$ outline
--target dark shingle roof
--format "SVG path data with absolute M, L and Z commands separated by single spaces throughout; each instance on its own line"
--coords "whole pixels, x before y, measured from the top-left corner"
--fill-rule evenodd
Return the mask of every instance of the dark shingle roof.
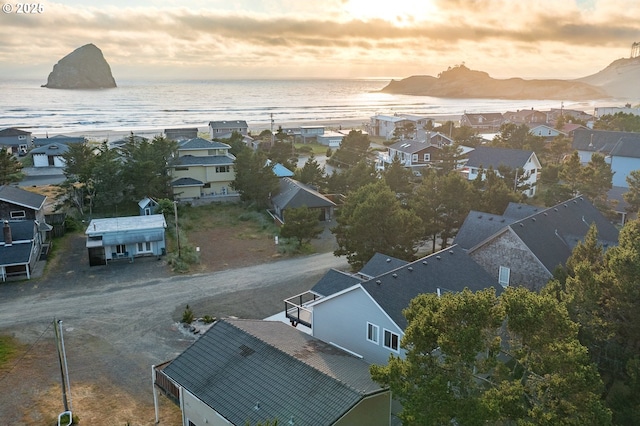
M 330 269 L 311 289 L 312 292 L 325 297 L 349 288 L 363 281 L 363 280 L 353 275 L 334 269 Z
M 467 119 L 472 125 L 500 125 L 504 120 L 502 113 L 465 113 L 464 115 Z
M 23 190 L 12 186 L 4 185 L 0 185 L 0 200 L 28 208 L 38 211 L 43 207 L 46 197 L 32 192 Z
M 620 138 L 618 142 L 611 151 L 611 155 L 617 157 L 621 157 L 640 158 L 640 134 L 636 134 L 634 135 L 624 136 Z
M 175 159 L 172 164 L 173 167 L 180 166 L 207 165 L 231 165 L 234 163 L 234 159 L 230 156 L 223 155 L 205 156 L 201 156 L 183 155 Z
M 9 225 L 11 229 L 11 235 L 14 242 L 21 240 L 32 240 L 34 237 L 34 227 L 35 225 L 33 220 L 21 220 L 17 221 L 9 221 Z M 4 243 L 5 241 L 3 232 L 0 232 L 0 243 Z M 4 227 L 4 221 L 0 221 L 0 228 Z
M 363 267 L 359 272 L 359 273 L 370 277 L 374 277 L 380 275 L 389 271 L 405 265 L 409 262 L 379 253 L 376 253 Z
M 192 394 L 214 409 L 227 420 L 236 425 L 263 423 L 275 419 L 287 420 L 293 418 L 296 424 L 307 425 L 327 425 L 332 424 L 363 398 L 383 391 L 369 376 L 369 367 L 366 362 L 279 321 L 237 320 L 223 320 L 217 322 L 185 351 L 164 368 L 164 373 Z
M 309 208 L 328 207 L 335 206 L 335 203 L 330 200 L 326 197 L 315 190 L 295 180 L 285 177 L 280 180 L 280 192 L 272 198 L 273 204 L 279 206 L 281 209 L 294 208 L 305 206 Z
M 583 151 L 597 152 L 603 155 L 608 155 L 622 137 L 628 136 L 633 137 L 640 137 L 640 134 L 624 132 L 585 129 L 577 129 L 574 134 L 572 144 L 572 149 Z
M 45 138 L 34 138 L 33 143 L 37 147 L 48 145 L 54 143 L 67 144 L 82 143 L 86 143 L 86 138 L 82 137 L 77 137 L 62 135 L 56 135 L 51 137 Z
M 455 245 L 448 248 L 383 274 L 363 283 L 362 286 L 401 329 L 406 328 L 407 322 L 402 312 L 413 298 L 423 293 L 433 293 L 450 291 L 459 292 L 468 287 L 472 292 L 492 287 L 498 287 L 496 291 L 502 291 L 496 281 L 459 246 Z
M 209 126 L 213 129 L 219 129 L 234 128 L 238 127 L 243 128 L 248 128 L 248 123 L 244 120 L 231 120 L 227 121 L 211 121 L 209 122 Z
M 533 155 L 533 151 L 529 151 L 514 149 L 479 146 L 468 154 L 468 160 L 465 166 L 488 169 L 490 167 L 497 170 L 499 166 L 506 166 L 512 169 L 520 168 L 524 167 L 528 160 Z
M 517 219 L 521 219 L 530 216 L 539 212 L 545 209 L 538 206 L 534 206 L 520 203 L 510 202 L 507 207 L 503 213 L 503 216 L 510 218 Z
M 9 246 L 5 246 L 4 230 L 0 229 L 0 265 L 21 265 L 29 263 L 32 250 L 34 234 L 34 221 L 30 220 L 24 220 L 22 221 L 10 221 L 9 223 L 13 244 Z M 4 228 L 4 222 L 0 222 L 0 228 Z M 19 241 L 29 241 L 20 243 Z
M 617 245 L 618 237 L 618 230 L 586 199 L 582 197 L 575 198 L 513 223 L 509 226 L 512 230 L 551 273 L 559 264 L 564 265 L 576 244 L 584 238 L 591 224 L 596 223 L 599 241 L 607 247 Z
M 0 131 L 0 137 L 8 137 L 24 135 L 29 135 L 32 133 L 31 132 L 20 130 L 22 129 L 12 128 L 6 128 L 1 130 Z
M 487 213 L 472 210 L 468 214 L 454 239 L 454 243 L 467 250 L 475 246 L 493 235 L 518 219 Z
M 230 145 L 216 141 L 211 141 L 201 138 L 197 137 L 187 140 L 185 140 L 179 143 L 179 150 L 188 150 L 195 149 L 193 150 L 202 149 L 229 149 Z
M 62 155 L 67 152 L 69 148 L 66 144 L 62 143 L 49 143 L 48 145 L 44 145 L 34 149 L 30 153 L 31 155 L 38 154 L 44 154 L 48 156 L 51 155 Z

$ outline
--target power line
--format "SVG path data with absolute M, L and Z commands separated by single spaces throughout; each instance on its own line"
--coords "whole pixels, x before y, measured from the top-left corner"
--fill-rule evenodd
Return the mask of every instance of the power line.
M 30 354 L 34 347 L 40 340 L 49 329 L 51 327 L 52 323 L 48 323 L 47 327 L 46 328 L 36 340 L 27 350 L 13 365 L 0 380 L 1 384 L 17 366 L 28 354 Z

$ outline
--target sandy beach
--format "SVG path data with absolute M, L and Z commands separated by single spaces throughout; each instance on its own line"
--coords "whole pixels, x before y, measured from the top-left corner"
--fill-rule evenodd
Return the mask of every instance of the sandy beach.
M 94 130 L 74 131 L 54 133 L 50 132 L 43 134 L 36 132 L 32 133 L 34 137 L 41 139 L 58 135 L 73 136 L 81 136 L 86 138 L 91 141 L 98 142 L 104 141 L 113 142 L 127 137 L 132 134 L 151 139 L 156 136 L 163 136 L 165 128 L 142 128 L 140 129 L 102 129 Z M 275 122 L 273 126 L 274 133 L 280 126 L 284 129 L 305 126 L 324 126 L 326 130 L 351 129 L 367 131 L 366 127 L 371 121 L 370 117 L 362 117 L 361 119 L 305 121 L 293 122 Z M 429 117 L 440 123 L 451 121 L 458 123 L 461 117 L 460 115 L 439 115 L 435 114 Z M 271 129 L 269 125 L 261 124 L 253 125 L 248 121 L 250 135 L 257 135 L 263 131 Z M 197 127 L 199 133 L 209 133 L 208 123 L 199 126 L 185 125 L 184 128 L 190 128 Z M 167 127 L 167 129 L 179 127 L 177 126 Z

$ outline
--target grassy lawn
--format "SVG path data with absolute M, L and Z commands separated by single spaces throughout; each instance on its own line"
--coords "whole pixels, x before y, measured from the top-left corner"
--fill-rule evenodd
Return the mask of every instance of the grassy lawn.
M 297 152 L 301 154 L 306 154 L 305 150 L 311 149 L 315 156 L 321 155 L 325 155 L 327 151 L 328 147 L 324 145 L 316 143 L 309 143 L 305 144 L 297 143 L 293 146 L 295 146 Z M 302 151 L 299 149 L 302 148 Z
M 0 336 L 0 372 L 8 365 L 6 365 L 13 357 L 16 354 L 18 346 L 14 339 L 9 336 Z
M 194 207 L 188 205 L 179 207 L 178 216 L 179 225 L 182 230 L 188 232 L 196 232 L 199 230 L 210 230 L 220 228 L 249 228 L 253 230 L 257 233 L 263 233 L 266 235 L 273 235 L 276 230 L 275 226 L 270 218 L 264 213 L 252 210 L 248 210 L 239 204 L 233 203 L 213 203 L 205 205 Z

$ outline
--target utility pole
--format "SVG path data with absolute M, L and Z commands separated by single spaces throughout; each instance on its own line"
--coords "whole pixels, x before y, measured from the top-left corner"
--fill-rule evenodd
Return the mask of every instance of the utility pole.
M 64 411 L 69 413 L 71 405 L 70 400 L 67 399 L 67 390 L 70 390 L 66 358 L 66 353 L 64 347 L 64 343 L 62 335 L 62 321 L 56 321 L 55 317 L 53 322 L 56 340 L 56 344 L 61 374 L 62 397 L 63 401 Z

